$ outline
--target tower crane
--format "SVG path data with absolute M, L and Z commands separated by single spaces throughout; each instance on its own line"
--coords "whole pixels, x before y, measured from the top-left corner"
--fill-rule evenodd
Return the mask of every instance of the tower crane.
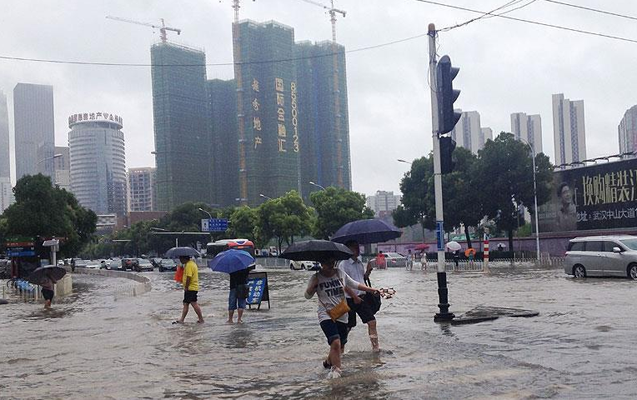
M 346 11 L 338 9 L 334 7 L 334 0 L 331 0 L 330 3 L 331 7 L 315 1 L 311 0 L 301 0 L 307 3 L 315 5 L 326 9 L 329 14 L 332 27 L 332 41 L 336 43 L 336 14 L 341 14 L 344 18 L 346 15 Z
M 182 30 L 177 28 L 166 26 L 163 17 L 161 20 L 161 25 L 157 25 L 128 19 L 112 16 L 106 16 L 107 19 L 109 19 L 128 23 L 151 27 L 157 29 L 159 29 L 160 33 L 160 38 L 163 44 L 167 42 L 167 31 L 171 31 L 176 32 L 179 36 Z

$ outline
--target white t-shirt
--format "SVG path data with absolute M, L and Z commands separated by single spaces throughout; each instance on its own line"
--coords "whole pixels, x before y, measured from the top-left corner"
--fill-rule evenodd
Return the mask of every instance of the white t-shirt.
M 339 262 L 338 268 L 346 273 L 350 277 L 355 281 L 359 283 L 363 283 L 364 279 L 365 267 L 360 259 L 352 260 L 354 259 L 350 258 Z M 355 289 L 354 291 L 359 295 L 363 294 L 366 292 Z M 351 298 L 350 294 L 345 293 L 346 298 Z
M 348 287 L 354 289 L 358 288 L 359 283 L 350 278 L 346 273 L 341 270 L 337 269 L 335 274 L 330 277 L 326 277 L 319 272 L 315 273 L 310 279 L 306 293 L 306 298 L 310 298 L 316 293 L 318 297 L 318 310 L 317 308 L 319 322 L 332 319 L 327 312 L 327 309 L 331 309 L 343 300 L 345 293 L 343 283 Z M 337 322 L 348 323 L 348 314 L 346 313 L 337 319 Z M 315 289 L 312 288 L 316 285 Z

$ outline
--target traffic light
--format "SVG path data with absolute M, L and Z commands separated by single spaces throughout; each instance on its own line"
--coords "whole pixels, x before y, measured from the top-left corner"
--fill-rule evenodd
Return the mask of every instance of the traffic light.
M 453 89 L 452 81 L 457 75 L 460 69 L 452 67 L 450 57 L 446 55 L 439 60 L 437 67 L 437 89 L 438 111 L 438 134 L 444 134 L 452 131 L 462 114 L 454 111 L 454 103 L 460 95 L 460 91 Z
M 456 142 L 449 136 L 440 136 L 440 151 L 441 169 L 441 173 L 444 174 L 451 173 L 453 170 L 455 164 L 452 159 L 453 152 L 456 146 Z

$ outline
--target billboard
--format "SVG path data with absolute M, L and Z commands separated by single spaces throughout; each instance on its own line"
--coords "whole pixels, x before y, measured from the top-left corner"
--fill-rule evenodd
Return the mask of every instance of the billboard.
M 564 232 L 606 229 L 637 228 L 637 159 L 629 159 L 620 161 L 555 171 L 551 199 L 545 204 L 539 207 L 539 220 L 540 232 Z

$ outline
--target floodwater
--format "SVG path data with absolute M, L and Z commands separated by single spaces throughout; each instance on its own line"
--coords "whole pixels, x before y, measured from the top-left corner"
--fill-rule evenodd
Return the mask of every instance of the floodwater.
M 303 293 L 311 272 L 268 269 L 272 308 L 246 312 L 244 325 L 225 325 L 228 276 L 200 270 L 200 301 L 207 323 L 199 325 L 192 310 L 185 325 L 171 325 L 181 311 L 182 290 L 171 280 L 172 273 L 147 273 L 153 284 L 153 291 L 137 297 L 115 295 L 119 287 L 130 283 L 122 279 L 74 275 L 75 294 L 54 303 L 54 310 L 45 313 L 39 304 L 14 303 L 0 307 L 0 398 L 157 398 L 354 399 L 436 399 L 637 398 L 637 352 L 635 344 L 637 282 L 619 279 L 587 279 L 579 281 L 565 276 L 561 270 L 535 269 L 529 266 L 492 268 L 491 273 L 448 273 L 451 309 L 456 315 L 479 305 L 516 307 L 540 311 L 538 318 L 504 318 L 474 325 L 452 326 L 435 324 L 432 317 L 437 311 L 436 273 L 396 269 L 373 272 L 372 281 L 376 287 L 394 287 L 398 294 L 385 302 L 377 315 L 382 353 L 372 354 L 364 325 L 353 329 L 343 362 L 344 374 L 341 379 L 327 380 L 321 361 L 329 350 L 316 318 L 316 299 L 304 300 Z

